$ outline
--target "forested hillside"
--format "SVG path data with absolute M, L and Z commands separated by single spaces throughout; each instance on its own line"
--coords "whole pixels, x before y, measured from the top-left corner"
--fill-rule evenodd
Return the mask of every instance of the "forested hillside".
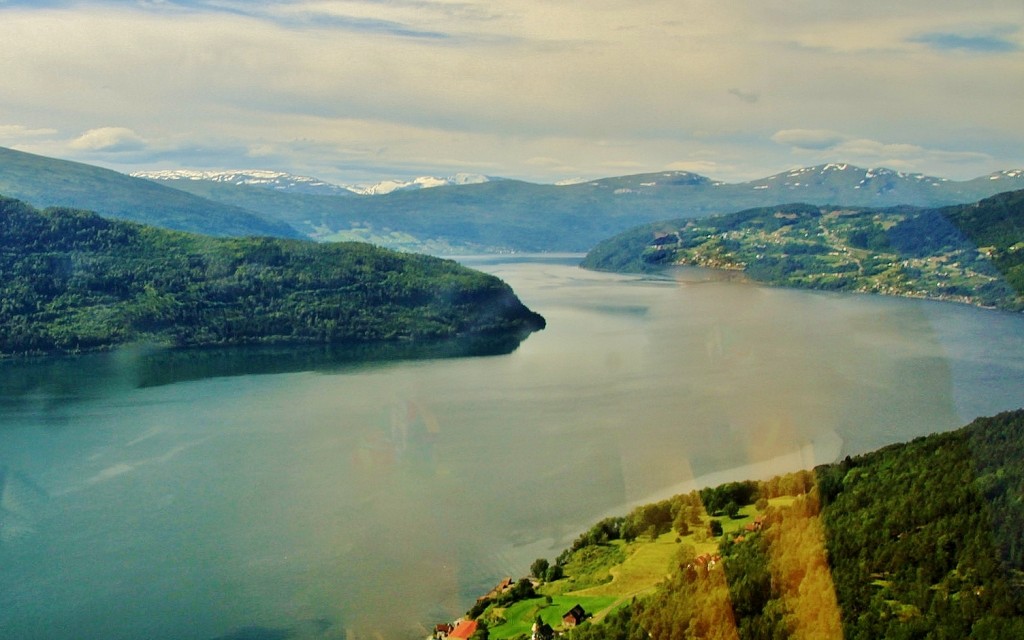
M 445 338 L 474 334 L 524 334 L 543 327 L 543 318 L 527 309 L 504 282 L 446 260 L 398 253 L 359 243 L 318 244 L 308 241 L 261 238 L 218 239 L 106 219 L 89 212 L 59 208 L 40 211 L 14 199 L 0 199 L 0 356 L 96 350 L 136 340 L 174 346 L 197 346 L 264 343 L 343 343 Z
M 637 227 L 598 244 L 585 259 L 582 266 L 593 269 L 634 272 L 658 269 L 671 265 L 691 265 L 740 270 L 754 280 L 776 285 L 829 290 L 869 292 L 950 300 L 1014 310 L 1024 309 L 1024 190 L 1000 194 L 973 204 L 923 210 L 907 207 L 884 209 L 863 209 L 796 204 L 750 210 L 698 220 L 673 220 Z
M 586 602 L 605 607 L 566 635 L 573 640 L 683 640 L 691 638 L 853 638 L 1024 638 L 1024 409 L 977 420 L 958 430 L 924 437 L 818 468 L 760 482 L 735 482 L 639 507 L 626 516 L 605 519 L 584 534 L 546 570 L 541 592 L 555 595 L 556 603 Z M 676 549 L 663 573 L 648 569 L 656 588 L 616 586 L 620 576 L 636 574 L 639 558 L 673 543 Z M 546 613 L 543 600 L 536 599 L 534 609 Z M 585 598 L 599 591 L 607 599 Z

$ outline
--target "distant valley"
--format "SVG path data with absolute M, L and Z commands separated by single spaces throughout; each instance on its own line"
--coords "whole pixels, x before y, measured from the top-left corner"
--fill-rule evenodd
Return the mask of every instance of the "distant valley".
M 159 181 L 207 199 L 249 210 L 286 223 L 305 235 L 324 240 L 362 240 L 393 248 L 437 254 L 490 252 L 585 252 L 609 236 L 641 223 L 676 217 L 695 218 L 749 208 L 795 202 L 857 206 L 890 206 L 899 205 L 936 206 L 971 202 L 1003 191 L 1024 188 L 1024 171 L 1007 171 L 964 182 L 880 169 L 861 169 L 850 165 L 835 164 L 795 170 L 746 183 L 726 184 L 689 172 L 667 172 L 608 178 L 567 185 L 536 184 L 514 180 L 498 180 L 425 189 L 405 189 L 371 197 L 345 197 L 317 195 L 293 189 L 268 189 L 250 183 L 242 184 L 205 180 Z

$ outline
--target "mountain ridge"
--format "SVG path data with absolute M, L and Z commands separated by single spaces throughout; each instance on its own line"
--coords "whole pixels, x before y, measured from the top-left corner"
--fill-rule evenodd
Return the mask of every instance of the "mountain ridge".
M 849 164 L 831 163 L 787 171 L 745 183 L 725 183 L 692 172 L 668 171 L 602 178 L 563 185 L 535 183 L 512 179 L 495 179 L 476 184 L 405 191 L 355 198 L 279 193 L 267 198 L 267 189 L 185 180 L 175 186 L 213 200 L 237 205 L 283 221 L 304 234 L 322 240 L 362 240 L 394 248 L 438 254 L 484 252 L 586 252 L 607 237 L 641 223 L 677 217 L 693 218 L 797 201 L 854 206 L 893 206 L 905 204 L 932 207 L 974 202 L 998 192 L 1024 188 L 1024 170 L 1005 170 L 963 182 L 882 168 L 866 169 Z
M 460 172 L 447 177 L 421 176 L 410 179 L 387 179 L 372 183 L 336 184 L 312 177 L 265 169 L 205 170 L 176 169 L 169 170 L 133 171 L 130 176 L 160 182 L 175 182 L 181 180 L 204 181 L 232 184 L 239 186 L 255 186 L 289 192 L 304 193 L 312 195 L 383 195 L 391 192 L 481 183 L 496 179 L 484 175 Z
M 0 147 L 0 194 L 28 202 L 38 207 L 60 206 L 91 210 L 116 219 L 157 225 L 165 228 L 221 236 L 268 236 L 297 238 L 301 235 L 290 225 L 231 204 L 210 201 L 178 189 L 87 164 L 56 159 Z

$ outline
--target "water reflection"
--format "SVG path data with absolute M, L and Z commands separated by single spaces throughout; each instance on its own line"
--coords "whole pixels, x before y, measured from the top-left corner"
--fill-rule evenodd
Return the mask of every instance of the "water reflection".
M 507 355 L 515 350 L 525 336 L 474 336 L 445 340 L 368 344 L 291 346 L 251 346 L 176 350 L 140 345 L 128 345 L 108 353 L 0 362 L 0 407 L 12 407 L 17 405 L 54 406 L 133 388 L 142 388 L 230 376 L 285 374 L 299 372 L 337 373 L 371 369 L 396 363 L 423 360 Z

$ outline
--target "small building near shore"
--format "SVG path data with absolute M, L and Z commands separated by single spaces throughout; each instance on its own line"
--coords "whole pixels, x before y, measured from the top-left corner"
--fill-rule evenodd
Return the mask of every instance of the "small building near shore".
M 563 626 L 568 629 L 575 627 L 587 618 L 587 614 L 581 605 L 577 604 L 564 615 L 563 616 Z
M 478 624 L 476 620 L 460 620 L 455 626 L 448 636 L 448 640 L 467 640 L 476 632 Z

